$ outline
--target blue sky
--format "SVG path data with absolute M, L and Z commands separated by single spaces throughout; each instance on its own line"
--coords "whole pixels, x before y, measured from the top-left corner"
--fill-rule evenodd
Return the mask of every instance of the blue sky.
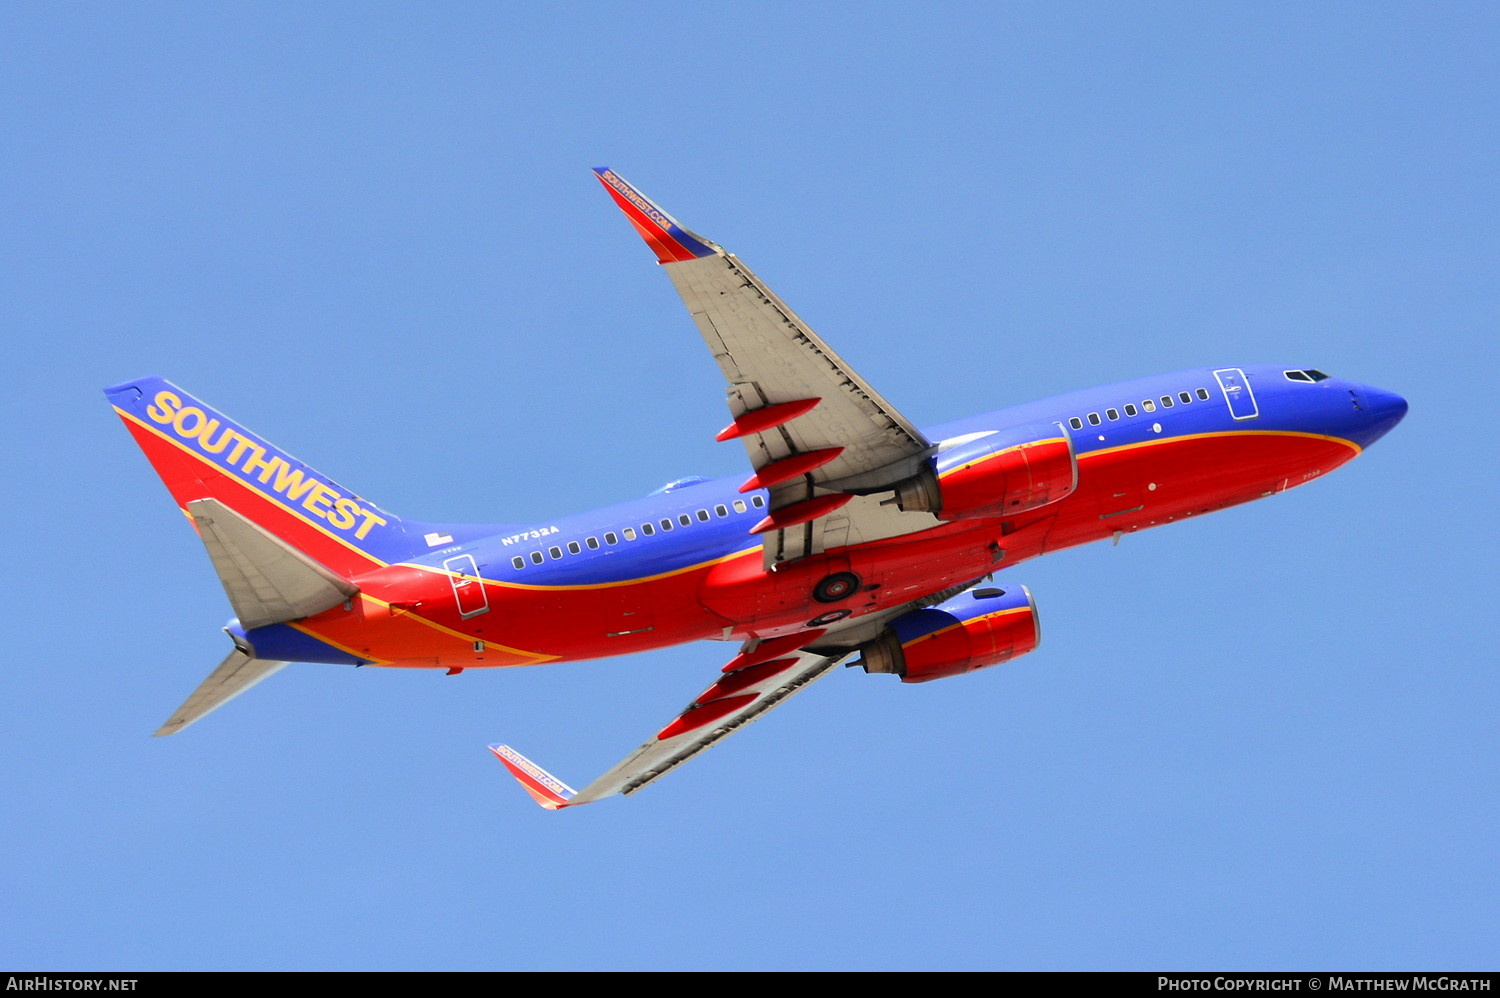
M 1500 12 L 1481 4 L 365 5 L 15 3 L 0 9 L 0 133 L 7 199 L 0 217 L 0 312 L 9 376 L 1 501 L 10 529 L 0 727 L 0 966 L 16 969 L 1495 969 L 1500 938 L 1496 703 L 1493 389 L 1500 238 Z M 588 171 L 612 165 L 691 227 L 737 253 L 898 407 L 919 424 L 1163 370 L 1266 361 L 1316 367 L 1402 392 L 1412 410 L 1398 430 L 1339 473 L 1269 501 L 1017 567 L 1041 606 L 1043 646 L 1012 665 L 917 688 L 844 670 L 636 797 L 555 814 L 536 809 L 483 747 L 503 738 L 579 786 L 633 748 L 718 672 L 724 649 L 706 644 L 620 659 L 461 676 L 294 666 L 177 738 L 148 736 L 226 652 L 227 604 L 201 548 L 98 391 L 146 373 L 166 375 L 390 510 L 422 519 L 532 521 L 640 495 L 677 476 L 743 474 L 743 451 L 711 440 L 725 420 L 719 375 L 665 277 Z

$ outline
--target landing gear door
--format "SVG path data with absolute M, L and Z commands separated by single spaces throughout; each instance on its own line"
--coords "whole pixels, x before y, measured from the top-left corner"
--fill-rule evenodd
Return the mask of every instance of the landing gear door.
M 467 619 L 487 612 L 490 608 L 478 568 L 472 555 L 465 554 L 446 559 L 443 564 L 446 571 L 451 573 L 449 577 L 461 618 Z
M 1223 369 L 1213 372 L 1224 395 L 1232 416 L 1236 420 L 1246 420 L 1258 417 L 1258 407 L 1245 375 L 1241 369 Z

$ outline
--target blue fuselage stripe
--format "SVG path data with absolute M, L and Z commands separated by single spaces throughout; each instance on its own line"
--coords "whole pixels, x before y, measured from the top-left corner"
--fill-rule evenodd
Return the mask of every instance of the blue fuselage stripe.
M 748 529 L 764 516 L 765 508 L 752 505 L 752 498 L 765 493 L 738 493 L 739 477 L 702 482 L 612 506 L 525 527 L 496 527 L 492 535 L 408 560 L 412 563 L 436 567 L 459 551 L 475 555 L 485 579 L 524 586 L 594 586 L 633 581 L 680 571 L 760 546 Z M 1093 452 L 1198 435 L 1243 432 L 1311 433 L 1346 440 L 1358 450 L 1362 426 L 1357 409 L 1350 404 L 1348 383 L 1331 379 L 1315 384 L 1288 382 L 1279 366 L 1242 367 L 1260 408 L 1258 418 L 1235 420 L 1211 368 L 1191 370 L 1081 391 L 978 415 L 932 427 L 926 434 L 933 442 L 1025 423 L 1060 423 L 1068 429 L 1080 459 Z M 642 525 L 650 523 L 655 534 L 645 537 Z M 672 520 L 672 530 L 661 529 L 662 519 Z M 598 550 L 587 547 L 589 537 L 600 543 Z M 626 528 L 635 531 L 635 540 L 625 540 Z M 1125 415 L 1127 404 L 1136 408 L 1133 416 Z M 1081 430 L 1070 425 L 1073 418 L 1082 422 Z M 569 543 L 578 545 L 579 553 L 570 553 Z M 480 531 L 465 529 L 466 538 Z M 1143 408 L 1149 399 L 1155 410 Z

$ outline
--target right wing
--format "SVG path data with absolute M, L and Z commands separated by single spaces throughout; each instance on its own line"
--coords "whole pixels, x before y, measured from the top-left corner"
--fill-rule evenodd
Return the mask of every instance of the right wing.
M 755 471 L 743 489 L 769 488 L 771 513 L 756 529 L 764 535 L 766 567 L 835 547 L 926 530 L 937 523 L 929 513 L 906 513 L 872 496 L 916 475 L 934 450 L 932 444 L 733 255 L 688 230 L 612 171 L 601 167 L 594 172 L 665 267 L 728 383 L 728 403 L 733 420 L 718 439 L 742 439 Z

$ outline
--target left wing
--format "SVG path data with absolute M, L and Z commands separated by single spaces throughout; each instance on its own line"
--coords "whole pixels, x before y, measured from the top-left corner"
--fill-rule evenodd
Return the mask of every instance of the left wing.
M 722 670 L 722 675 L 651 739 L 582 790 L 578 792 L 507 745 L 493 744 L 489 748 L 541 806 L 550 810 L 596 801 L 617 794 L 630 795 L 809 686 L 881 633 L 888 621 L 915 608 L 939 604 L 978 583 L 978 578 L 902 605 L 831 625 L 766 639 L 750 639 Z
M 506 745 L 490 745 L 491 750 L 541 806 L 550 810 L 592 802 L 618 794 L 631 794 L 752 721 L 817 680 L 853 651 L 853 647 L 822 652 L 798 647 L 823 635 L 823 630 L 794 634 L 795 644 L 784 638 L 751 644 L 726 666 L 724 674 L 688 705 L 674 720 L 614 767 L 578 792 Z
M 742 490 L 765 487 L 770 493 L 770 513 L 754 530 L 763 534 L 766 567 L 833 548 L 927 529 L 937 525 L 930 513 L 904 512 L 873 495 L 914 476 L 935 449 L 919 430 L 878 393 L 737 258 L 687 229 L 611 170 L 598 167 L 597 176 L 666 269 L 726 379 L 732 423 L 717 436 L 719 440 L 742 439 L 755 471 Z

